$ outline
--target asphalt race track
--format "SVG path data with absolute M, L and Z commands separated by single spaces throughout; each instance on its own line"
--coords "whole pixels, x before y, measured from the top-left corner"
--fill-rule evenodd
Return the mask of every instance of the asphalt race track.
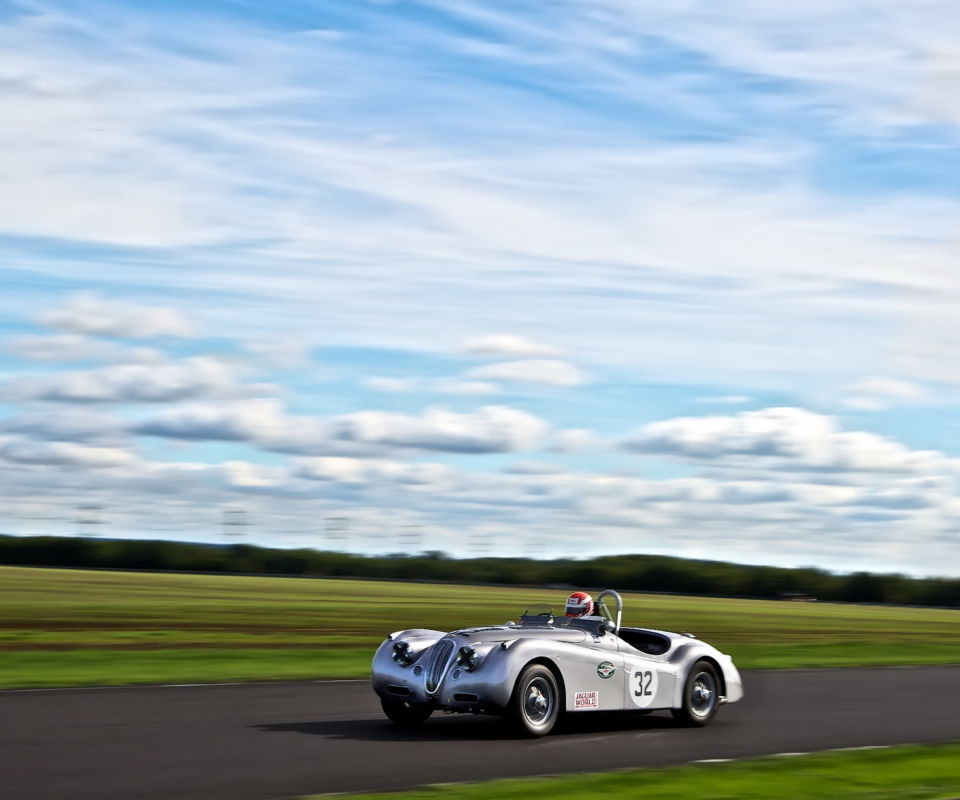
M 0 692 L 0 795 L 11 800 L 174 798 L 181 800 L 262 800 L 314 793 L 396 789 L 420 784 L 676 763 L 700 759 L 748 757 L 783 752 L 804 752 L 843 747 L 960 740 L 960 667 L 936 667 L 752 672 L 744 675 L 747 698 L 722 710 L 707 729 L 679 729 L 668 715 L 584 715 L 571 719 L 559 732 L 540 740 L 515 739 L 498 719 L 439 715 L 415 733 L 399 731 L 386 721 L 367 682 L 331 682 Z

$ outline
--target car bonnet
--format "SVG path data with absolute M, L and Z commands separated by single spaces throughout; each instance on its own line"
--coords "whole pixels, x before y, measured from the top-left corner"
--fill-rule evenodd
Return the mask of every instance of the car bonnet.
M 584 641 L 588 635 L 585 631 L 579 629 L 565 628 L 557 628 L 547 625 L 540 626 L 524 625 L 516 626 L 492 626 L 469 628 L 454 631 L 451 635 L 462 637 L 471 642 L 509 641 L 519 639 L 538 639 L 557 642 L 576 643 Z

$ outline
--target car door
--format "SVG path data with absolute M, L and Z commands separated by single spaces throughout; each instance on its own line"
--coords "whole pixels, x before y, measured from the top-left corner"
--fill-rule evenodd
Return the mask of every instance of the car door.
M 648 655 L 637 650 L 625 642 L 621 642 L 621 651 L 624 663 L 624 708 L 646 710 L 672 708 L 677 675 L 675 668 L 661 656 Z
M 565 662 L 563 670 L 566 687 L 566 709 L 570 712 L 623 710 L 624 706 L 624 692 L 625 678 L 623 657 L 620 652 L 616 636 L 606 635 L 590 638 L 563 658 Z

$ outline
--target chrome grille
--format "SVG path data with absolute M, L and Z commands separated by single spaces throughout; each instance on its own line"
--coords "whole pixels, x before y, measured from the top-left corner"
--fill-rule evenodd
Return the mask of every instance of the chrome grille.
M 442 680 L 454 648 L 454 642 L 448 639 L 441 639 L 431 650 L 426 668 L 425 686 L 428 693 L 432 694 L 437 691 Z

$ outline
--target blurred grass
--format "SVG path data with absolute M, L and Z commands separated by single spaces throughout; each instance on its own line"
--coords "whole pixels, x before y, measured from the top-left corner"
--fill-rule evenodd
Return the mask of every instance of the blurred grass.
M 389 794 L 353 795 L 368 800 L 440 800 L 518 800 L 539 796 L 562 800 L 614 800 L 637 797 L 649 800 L 793 800 L 938 800 L 960 797 L 960 743 L 786 757 L 775 757 L 719 764 L 703 764 L 661 769 L 642 769 L 535 779 L 508 779 L 469 785 L 445 785 Z
M 78 571 L 0 567 L 0 686 L 10 687 L 309 678 L 366 677 L 374 649 L 388 632 L 409 627 L 448 629 L 514 620 L 527 605 L 543 602 L 562 607 L 566 591 L 336 580 Z M 924 609 L 626 594 L 625 624 L 691 632 L 734 656 L 740 668 L 763 668 L 960 663 L 960 610 Z

